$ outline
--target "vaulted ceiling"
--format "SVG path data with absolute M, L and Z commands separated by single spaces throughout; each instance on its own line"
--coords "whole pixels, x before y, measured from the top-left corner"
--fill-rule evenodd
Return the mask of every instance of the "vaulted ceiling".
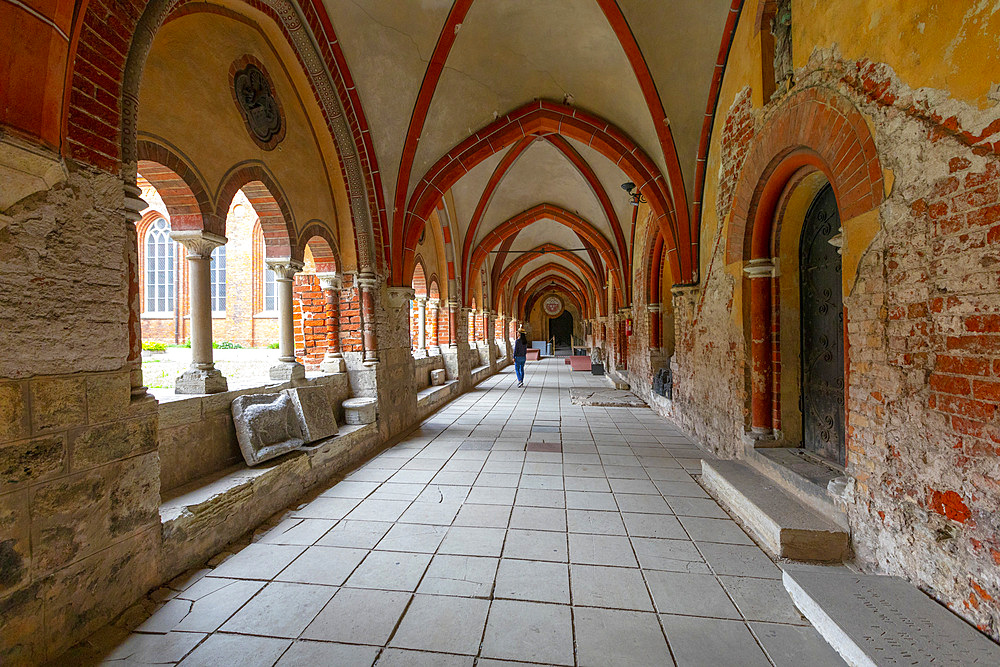
M 408 284 L 414 242 L 432 204 L 451 191 L 456 270 L 460 279 L 477 269 L 476 252 L 488 247 L 501 264 L 493 274 L 499 276 L 527 250 L 543 246 L 568 249 L 596 246 L 586 235 L 600 235 L 612 257 L 596 252 L 575 252 L 576 262 L 548 253 L 507 271 L 511 287 L 541 269 L 541 279 L 570 271 L 589 286 L 582 263 L 601 279 L 617 265 L 621 284 L 629 283 L 631 207 L 620 185 L 629 180 L 639 185 L 672 252 L 670 271 L 682 283 L 693 276 L 698 262 L 684 252 L 698 241 L 690 210 L 695 192 L 696 166 L 715 65 L 733 0 L 344 0 L 323 0 L 355 83 L 371 133 L 392 233 L 392 278 L 395 284 Z M 519 219 L 514 235 L 503 231 Z M 499 233 L 505 244 L 494 244 Z

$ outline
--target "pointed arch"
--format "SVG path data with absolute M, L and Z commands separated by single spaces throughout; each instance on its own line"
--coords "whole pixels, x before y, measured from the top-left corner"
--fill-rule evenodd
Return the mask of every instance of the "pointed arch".
M 327 226 L 318 220 L 309 222 L 299 235 L 295 247 L 304 248 L 308 247 L 315 263 L 317 273 L 336 272 L 342 268 L 340 257 L 339 247 L 333 234 Z
M 164 203 L 170 216 L 171 228 L 176 231 L 183 230 L 210 229 L 216 226 L 215 213 L 203 179 L 195 167 L 163 145 L 146 140 L 140 140 L 137 145 L 137 172 L 154 187 Z
M 223 178 L 216 201 L 216 218 L 222 221 L 222 227 L 208 230 L 221 235 L 225 235 L 224 227 L 227 213 L 238 190 L 242 190 L 257 214 L 266 241 L 265 245 L 267 257 L 289 257 L 302 260 L 302 247 L 298 245 L 293 214 L 282 189 L 273 176 L 262 163 L 252 162 L 244 162 L 232 167 Z

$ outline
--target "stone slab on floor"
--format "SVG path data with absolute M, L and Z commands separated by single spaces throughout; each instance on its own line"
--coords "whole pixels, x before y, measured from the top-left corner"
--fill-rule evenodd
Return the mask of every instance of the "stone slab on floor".
M 902 579 L 895 577 L 857 574 L 844 568 L 790 566 L 784 569 L 783 582 L 798 608 L 848 664 L 858 666 L 936 664 L 975 665 L 1000 665 L 1000 647 L 968 625 L 948 610 Z
M 773 481 L 740 462 L 702 459 L 702 482 L 713 496 L 723 505 L 739 516 L 745 526 L 757 536 L 772 555 L 796 560 L 830 562 L 842 562 L 849 554 L 849 534 L 832 520 L 802 503 Z
M 571 402 L 575 405 L 602 407 L 648 407 L 644 401 L 629 391 L 606 388 L 575 388 L 570 390 Z

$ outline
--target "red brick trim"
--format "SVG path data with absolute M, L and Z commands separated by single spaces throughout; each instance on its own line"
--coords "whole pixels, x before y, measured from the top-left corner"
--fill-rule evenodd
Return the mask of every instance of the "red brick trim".
M 427 281 L 423 258 L 418 254 L 415 260 L 415 265 L 413 274 L 411 278 L 411 287 L 414 289 L 416 297 L 425 297 L 427 294 Z
M 802 168 L 817 169 L 825 173 L 834 188 L 842 221 L 849 220 L 880 205 L 884 197 L 881 166 L 874 141 L 863 116 L 847 99 L 823 88 L 813 86 L 788 98 L 761 129 L 745 162 L 735 192 L 727 236 L 726 264 L 770 255 L 774 215 L 781 193 L 794 174 Z
M 302 248 L 308 247 L 313 257 L 317 273 L 335 272 L 342 266 L 340 258 L 339 248 L 335 238 L 327 226 L 319 221 L 311 221 L 299 235 L 295 246 Z
M 535 303 L 551 294 L 555 294 L 574 305 L 584 318 L 588 318 L 587 311 L 583 304 L 578 298 L 573 287 L 560 279 L 554 277 L 555 285 L 546 285 L 539 290 L 529 295 L 526 291 L 519 302 L 520 306 L 520 310 L 523 314 L 520 318 L 526 321 Z
M 553 262 L 549 262 L 536 268 L 521 278 L 514 287 L 515 291 L 526 290 L 536 286 L 540 282 L 551 279 L 560 279 L 553 272 L 563 275 L 578 293 L 583 296 L 583 301 L 589 305 L 593 300 L 587 289 L 587 285 L 581 277 L 565 266 Z
M 195 168 L 180 156 L 166 147 L 148 140 L 141 140 L 137 142 L 138 171 L 157 191 L 164 203 L 170 216 L 171 229 L 176 230 L 202 229 L 206 227 L 206 221 L 213 219 L 215 213 L 202 178 Z
M 549 243 L 545 243 L 536 247 L 530 251 L 523 254 L 504 268 L 497 283 L 496 292 L 502 294 L 505 287 L 519 270 L 532 261 L 536 259 L 544 252 L 557 252 L 565 249 L 560 246 Z M 573 253 L 560 253 L 559 256 L 569 261 L 579 268 L 590 285 L 595 299 L 598 299 L 601 293 L 600 286 L 597 276 L 591 267 L 579 257 Z M 598 304 L 604 306 L 602 313 L 606 308 L 606 304 Z
M 283 191 L 274 178 L 262 163 L 243 163 L 235 166 L 223 177 L 223 183 L 217 198 L 215 219 L 220 226 L 213 228 L 206 226 L 209 231 L 224 235 L 224 225 L 233 199 L 238 191 L 242 190 L 249 200 L 259 218 L 265 241 L 265 253 L 268 258 L 290 257 L 301 260 L 303 252 L 298 243 L 293 244 L 292 239 L 296 239 L 294 218 Z

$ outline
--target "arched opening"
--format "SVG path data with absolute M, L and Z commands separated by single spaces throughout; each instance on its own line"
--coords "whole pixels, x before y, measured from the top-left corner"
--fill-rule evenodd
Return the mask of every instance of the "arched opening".
M 561 354 L 571 354 L 573 343 L 573 336 L 574 318 L 567 310 L 563 310 L 563 312 L 557 316 L 549 319 L 549 334 L 554 344 L 554 353 L 557 357 Z

